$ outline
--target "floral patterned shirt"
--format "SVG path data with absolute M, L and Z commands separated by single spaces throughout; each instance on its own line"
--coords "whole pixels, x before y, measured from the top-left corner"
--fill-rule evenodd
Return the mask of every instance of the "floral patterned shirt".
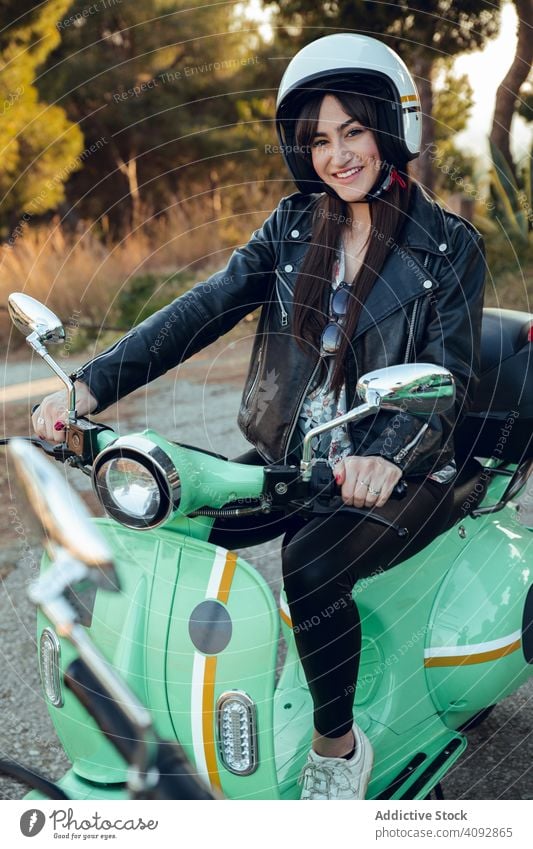
M 297 424 L 296 435 L 300 449 L 304 438 L 309 430 L 342 415 L 347 411 L 346 402 L 346 388 L 343 384 L 337 404 L 335 400 L 334 393 L 328 389 L 334 365 L 334 357 L 325 358 L 328 371 L 324 382 L 312 391 L 304 398 Z M 339 426 L 312 439 L 313 457 L 326 458 L 331 469 L 341 460 L 355 452 L 346 425 Z M 345 269 L 344 249 L 339 247 L 333 270 L 332 290 L 336 289 L 344 279 Z M 453 460 L 447 465 L 427 477 L 440 483 L 449 483 L 457 474 L 456 462 Z
M 334 364 L 334 357 L 325 358 L 328 371 L 326 378 L 322 384 L 310 392 L 303 401 L 297 426 L 297 436 L 301 446 L 305 436 L 309 430 L 342 415 L 347 411 L 345 386 L 342 387 L 337 404 L 333 392 L 328 390 Z M 353 453 L 353 445 L 347 431 L 346 426 L 339 426 L 313 439 L 312 444 L 315 457 L 326 457 L 331 468 L 343 458 Z M 339 247 L 333 270 L 332 290 L 336 289 L 344 279 L 345 268 L 344 251 Z

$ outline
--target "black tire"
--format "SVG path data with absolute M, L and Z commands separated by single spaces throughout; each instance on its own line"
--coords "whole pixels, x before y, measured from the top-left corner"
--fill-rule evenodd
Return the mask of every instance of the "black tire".
M 497 705 L 491 705 L 475 714 L 456 730 L 461 733 L 467 733 L 477 727 L 488 718 L 496 706 Z
M 444 798 L 442 786 L 439 781 L 432 789 L 426 797 L 424 797 L 424 800 L 429 800 L 433 799 L 438 800 L 443 800 Z

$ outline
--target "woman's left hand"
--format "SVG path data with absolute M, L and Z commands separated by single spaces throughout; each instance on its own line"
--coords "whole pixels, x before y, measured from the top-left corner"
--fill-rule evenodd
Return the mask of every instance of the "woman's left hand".
M 389 461 L 379 456 L 349 456 L 334 466 L 334 472 L 336 483 L 342 487 L 342 499 L 348 505 L 358 507 L 380 507 L 384 506 L 402 475 L 402 470 Z

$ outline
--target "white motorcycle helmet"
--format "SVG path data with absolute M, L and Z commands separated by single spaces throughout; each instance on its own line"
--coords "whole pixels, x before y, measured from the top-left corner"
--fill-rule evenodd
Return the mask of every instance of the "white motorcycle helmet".
M 376 105 L 378 129 L 382 134 L 381 142 L 386 141 L 385 159 L 388 164 L 365 201 L 378 197 L 390 186 L 392 166 L 402 169 L 408 161 L 417 157 L 420 153 L 422 127 L 420 100 L 413 78 L 402 59 L 388 46 L 376 39 L 355 33 L 340 33 L 320 38 L 308 44 L 295 55 L 287 67 L 280 83 L 276 107 L 276 128 L 283 157 L 298 189 L 304 193 L 322 192 L 330 190 L 318 177 L 309 160 L 304 158 L 295 141 L 295 131 L 298 115 L 305 101 L 322 90 L 332 92 L 356 92 L 373 96 Z

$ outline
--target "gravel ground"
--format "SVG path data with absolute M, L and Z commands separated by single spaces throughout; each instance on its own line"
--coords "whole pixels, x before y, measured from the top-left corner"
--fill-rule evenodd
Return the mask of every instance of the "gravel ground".
M 0 704 L 0 755 L 33 767 L 52 778 L 59 778 L 69 766 L 56 738 L 41 693 L 36 656 L 35 633 L 35 613 L 26 596 L 27 583 L 36 576 L 39 557 L 38 539 L 21 517 L 18 525 L 5 509 L 0 516 L 0 532 L 3 543 L 0 555 L 0 641 L 1 649 Z M 150 386 L 138 391 L 104 414 L 103 420 L 124 433 L 150 425 L 173 438 L 233 457 L 249 448 L 235 424 L 249 345 L 249 333 L 236 341 L 219 343 Z M 445 797 L 452 799 L 533 799 L 533 744 L 531 715 L 533 684 L 533 680 L 498 706 L 481 726 L 469 734 L 469 748 L 443 783 Z M 276 595 L 279 591 L 279 540 L 241 553 L 261 571 Z M 24 401 L 5 405 L 3 429 L 5 435 L 28 433 L 28 412 L 32 395 L 29 390 Z M 99 512 L 87 478 L 78 472 L 67 470 L 68 478 L 94 512 Z M 27 790 L 16 782 L 0 778 L 0 799 L 20 799 Z M 4 452 L 0 452 L 0 487 L 6 504 L 10 503 L 10 477 L 7 471 Z M 24 380 L 24 358 L 17 366 L 17 378 Z

